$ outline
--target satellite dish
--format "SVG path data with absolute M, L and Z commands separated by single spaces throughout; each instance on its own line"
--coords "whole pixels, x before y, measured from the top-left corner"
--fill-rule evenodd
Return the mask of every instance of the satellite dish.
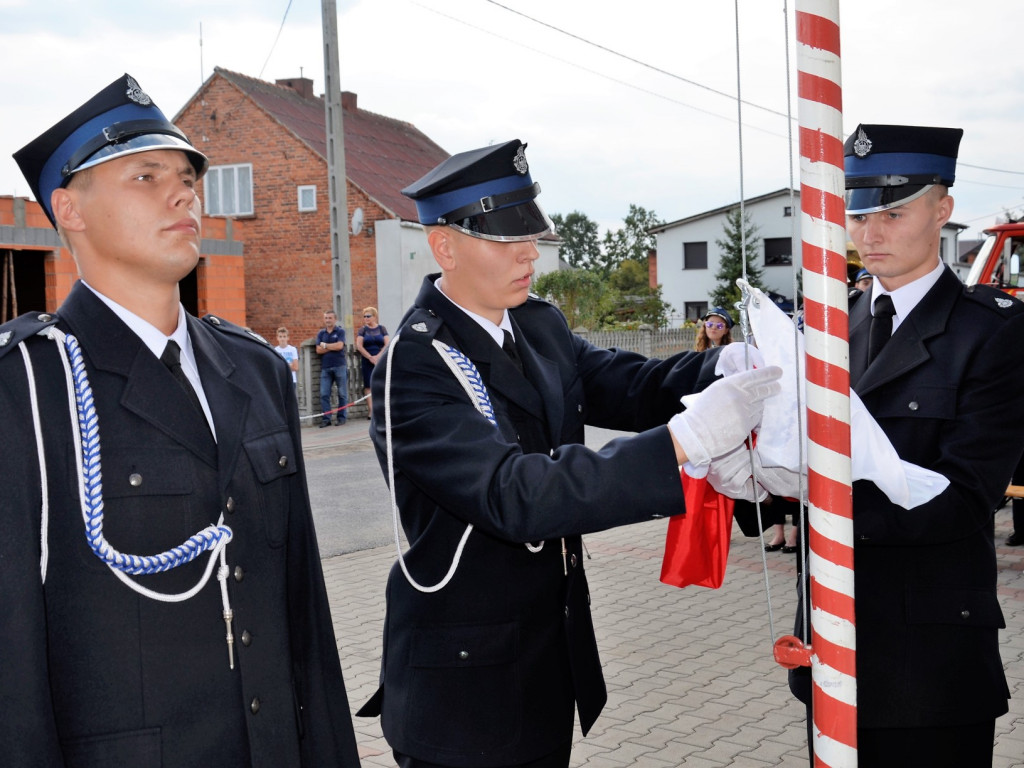
M 357 235 L 362 231 L 364 218 L 364 213 L 362 208 L 356 208 L 352 214 L 350 232 L 351 235 Z

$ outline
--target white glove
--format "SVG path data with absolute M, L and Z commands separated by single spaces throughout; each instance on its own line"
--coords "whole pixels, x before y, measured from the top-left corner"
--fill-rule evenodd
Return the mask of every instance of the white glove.
M 696 466 L 711 464 L 712 459 L 723 455 L 740 445 L 760 422 L 765 399 L 778 393 L 781 387 L 778 381 L 782 374 L 782 368 L 773 366 L 749 371 L 743 371 L 716 381 L 696 396 L 687 396 L 688 406 L 685 411 L 672 417 L 667 423 L 673 435 L 685 452 L 689 462 Z
M 750 451 L 744 444 L 729 453 L 712 461 L 707 470 L 707 480 L 717 492 L 729 497 L 752 502 L 756 500 L 760 501 L 768 497 L 768 491 L 753 481 L 751 474 L 751 462 Z M 755 452 L 755 466 L 757 461 Z
M 716 364 L 715 374 L 721 376 L 728 376 L 752 368 L 762 368 L 766 365 L 763 354 L 757 347 L 743 343 L 731 343 L 721 348 Z
M 763 467 L 759 453 L 755 450 L 752 456 L 745 444 L 727 454 L 712 461 L 707 470 L 708 481 L 717 492 L 733 498 L 754 501 L 756 492 L 758 501 L 762 500 L 770 493 L 776 496 L 792 498 L 798 498 L 801 492 L 799 474 L 782 467 Z M 806 483 L 804 483 L 803 494 L 806 501 Z M 750 475 L 753 466 L 753 477 Z

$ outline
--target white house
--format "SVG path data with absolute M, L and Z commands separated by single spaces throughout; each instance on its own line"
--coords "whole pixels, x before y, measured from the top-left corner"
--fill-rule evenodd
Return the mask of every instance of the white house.
M 657 264 L 656 280 L 662 287 L 662 296 L 673 308 L 672 326 L 680 326 L 684 321 L 699 318 L 709 308 L 709 296 L 718 284 L 716 277 L 723 251 L 715 242 L 726 238 L 724 229 L 727 213 L 740 206 L 738 202 L 668 223 L 649 230 L 656 236 Z M 757 228 L 758 246 L 747 255 L 748 263 L 763 269 L 764 284 L 771 291 L 792 300 L 795 294 L 795 270 L 801 267 L 799 248 L 794 249 L 793 244 L 800 242 L 799 191 L 790 194 L 788 189 L 781 190 L 747 200 L 743 207 L 752 225 Z
M 709 296 L 716 286 L 722 250 L 715 241 L 726 239 L 724 229 L 727 213 L 739 207 L 739 201 L 728 205 L 664 224 L 649 230 L 656 238 L 657 272 L 653 279 L 662 286 L 662 297 L 674 308 L 670 324 L 676 326 L 699 317 L 709 308 Z M 758 246 L 747 254 L 748 263 L 762 269 L 764 284 L 778 301 L 793 302 L 796 292 L 796 273 L 801 269 L 800 192 L 783 189 L 746 200 L 744 209 L 752 225 L 757 228 Z M 943 227 L 940 245 L 940 257 L 963 279 L 958 259 L 958 236 L 965 226 L 949 222 Z M 851 278 L 862 265 L 851 243 L 847 247 L 848 268 Z

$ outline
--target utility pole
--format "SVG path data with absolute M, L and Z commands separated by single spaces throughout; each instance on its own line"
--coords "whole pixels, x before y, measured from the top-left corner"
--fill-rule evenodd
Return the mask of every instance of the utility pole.
M 333 303 L 339 323 L 346 333 L 346 353 L 352 347 L 354 332 L 352 309 L 351 266 L 349 243 L 349 225 L 339 58 L 336 0 L 322 0 L 323 45 L 324 49 L 326 153 L 328 176 Z

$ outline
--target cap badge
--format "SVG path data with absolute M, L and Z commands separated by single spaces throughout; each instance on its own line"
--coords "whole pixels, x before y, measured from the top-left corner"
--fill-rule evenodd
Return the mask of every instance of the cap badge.
M 145 93 L 135 79 L 127 75 L 127 83 L 128 87 L 126 93 L 127 98 L 136 103 L 142 106 L 150 106 L 152 102 L 151 98 Z
M 525 155 L 525 145 L 521 145 L 518 149 L 513 160 L 513 165 L 516 171 L 521 175 L 525 175 L 530 170 Z
M 12 331 L 5 331 L 0 334 L 0 347 L 6 346 L 10 340 L 13 334 Z
M 856 156 L 862 158 L 866 156 L 870 153 L 872 147 L 872 143 L 864 131 L 862 127 L 858 129 L 858 134 L 853 146 L 854 152 Z
M 427 332 L 427 325 L 423 322 L 418 322 L 411 325 L 411 329 L 418 332 Z
M 1007 309 L 1013 306 L 1013 302 L 1009 299 L 1005 298 L 996 298 L 995 301 L 998 307 L 1003 309 Z

